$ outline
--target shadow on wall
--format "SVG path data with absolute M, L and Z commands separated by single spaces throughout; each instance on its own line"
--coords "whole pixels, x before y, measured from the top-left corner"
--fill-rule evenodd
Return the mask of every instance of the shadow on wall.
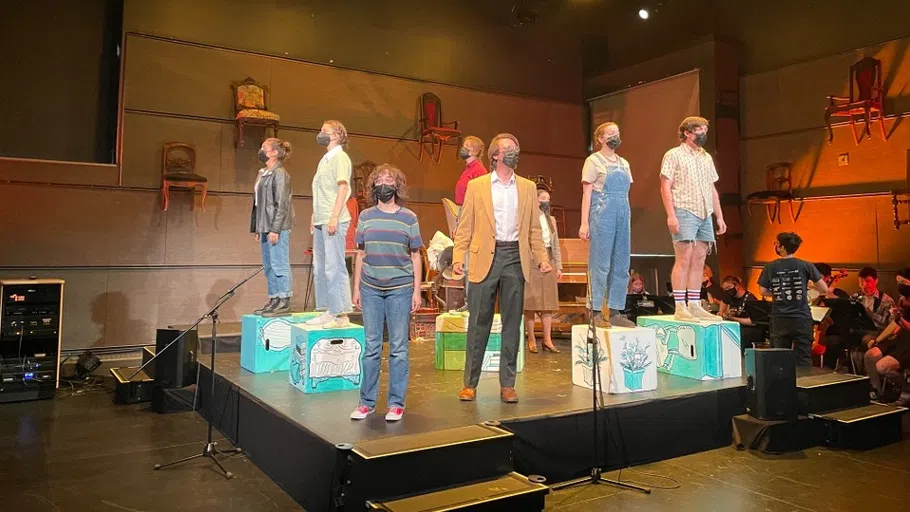
M 100 338 L 85 345 L 89 348 L 134 345 L 144 344 L 150 339 L 154 339 L 153 332 L 150 338 L 149 324 L 143 321 L 130 318 L 129 298 L 124 294 L 119 292 L 106 292 L 96 296 L 92 303 L 91 312 L 92 322 L 99 326 L 101 334 Z

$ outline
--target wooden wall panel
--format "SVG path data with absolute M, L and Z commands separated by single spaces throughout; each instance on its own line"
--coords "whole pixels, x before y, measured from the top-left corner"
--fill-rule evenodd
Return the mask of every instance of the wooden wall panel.
M 111 186 L 116 186 L 118 182 L 119 166 L 111 164 L 98 164 L 16 158 L 0 158 L 0 180 L 6 181 L 86 185 Z
M 849 88 L 849 66 L 866 56 L 878 58 L 882 63 L 887 115 L 895 115 L 910 110 L 910 97 L 905 93 L 910 82 L 910 67 L 901 64 L 906 62 L 910 38 L 904 38 L 886 43 L 796 64 L 761 73 L 747 75 L 741 78 L 742 125 L 744 138 L 749 138 L 824 126 L 824 110 L 828 103 L 827 95 L 847 96 Z
M 161 211 L 158 195 L 144 192 L 8 184 L 0 186 L 0 195 L 6 199 L 0 203 L 0 231 L 8 234 L 7 240 L 12 240 L 15 232 L 15 243 L 7 243 L 0 255 L 0 266 L 55 266 L 136 265 L 159 264 L 163 261 L 165 221 Z
M 270 108 L 280 115 L 282 125 L 318 130 L 325 119 L 337 119 L 343 122 L 350 133 L 394 138 L 417 139 L 418 99 L 423 92 L 434 92 L 442 99 L 444 120 L 457 120 L 464 133 L 488 138 L 498 132 L 507 131 L 517 135 L 527 151 L 579 156 L 584 152 L 583 115 L 582 105 L 491 93 L 397 78 L 300 62 L 190 45 L 132 35 L 128 39 L 125 97 L 126 108 L 223 119 L 233 119 L 229 82 L 251 76 L 271 88 Z M 180 91 L 176 94 L 162 94 L 161 90 Z
M 123 185 L 134 187 L 160 188 L 162 177 L 162 155 L 164 143 L 173 142 L 180 142 L 192 144 L 196 147 L 196 173 L 208 178 L 210 190 L 222 190 L 220 183 L 220 168 L 222 161 L 222 151 L 225 146 L 233 148 L 233 133 L 228 140 L 223 140 L 222 123 L 194 119 L 169 117 L 126 112 L 124 116 L 123 169 Z
M 124 108 L 215 118 L 232 119 L 234 115 L 231 82 L 251 77 L 264 84 L 269 83 L 271 61 L 267 58 L 245 53 L 212 49 L 142 37 L 127 36 L 124 54 L 125 77 L 123 97 Z

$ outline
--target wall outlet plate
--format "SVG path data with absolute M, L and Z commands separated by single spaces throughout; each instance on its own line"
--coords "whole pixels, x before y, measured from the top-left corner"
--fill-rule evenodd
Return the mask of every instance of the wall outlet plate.
M 838 154 L 838 166 L 845 166 L 849 165 L 849 155 L 848 153 Z

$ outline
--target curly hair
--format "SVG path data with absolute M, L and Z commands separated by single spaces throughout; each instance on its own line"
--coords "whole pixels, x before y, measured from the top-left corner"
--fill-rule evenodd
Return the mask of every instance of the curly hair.
M 290 142 L 276 138 L 267 138 L 264 142 L 268 144 L 272 149 L 278 153 L 277 157 L 280 162 L 290 158 L 292 151 L 292 146 Z
M 702 126 L 706 127 L 710 126 L 708 120 L 702 117 L 696 116 L 692 116 L 684 118 L 680 125 L 678 131 L 679 141 L 686 141 L 686 133 L 693 131 L 697 128 Z
M 386 163 L 376 167 L 370 174 L 367 181 L 369 189 L 368 198 L 372 205 L 376 204 L 374 192 L 376 179 L 385 174 L 389 174 L 394 179 L 397 190 L 396 199 L 396 203 L 401 206 L 408 199 L 407 178 L 404 172 L 391 164 Z
M 348 143 L 348 135 L 346 129 L 343 124 L 339 121 L 335 120 L 326 120 L 323 124 L 329 126 L 333 133 L 339 134 L 339 144 L 346 148 Z

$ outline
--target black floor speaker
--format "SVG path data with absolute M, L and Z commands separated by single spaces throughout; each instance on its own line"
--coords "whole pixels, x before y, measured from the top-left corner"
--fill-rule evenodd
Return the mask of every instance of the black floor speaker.
M 165 351 L 164 348 L 176 338 L 182 331 L 174 329 L 158 329 L 156 337 L 156 353 L 158 357 L 155 362 L 154 380 L 155 387 L 165 389 L 182 388 L 195 383 L 196 371 L 196 352 L 198 345 L 198 334 L 196 330 L 190 331 Z
M 746 349 L 745 354 L 747 381 L 747 412 L 754 417 L 763 420 L 796 420 L 798 412 L 798 401 L 796 383 L 795 353 L 788 349 Z

